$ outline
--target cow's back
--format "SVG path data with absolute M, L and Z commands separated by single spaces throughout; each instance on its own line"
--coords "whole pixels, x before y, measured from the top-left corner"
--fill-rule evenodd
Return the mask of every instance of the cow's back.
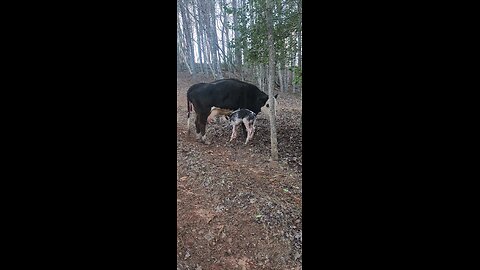
M 190 87 L 187 93 L 188 98 L 194 105 L 196 110 L 200 112 L 206 113 L 210 112 L 211 107 L 216 107 L 234 110 L 241 108 L 246 108 L 258 114 L 268 99 L 268 95 L 258 89 L 255 85 L 235 79 L 223 79 L 208 83 L 202 83 L 196 84 Z
M 235 79 L 223 79 L 211 83 L 208 87 L 210 90 L 212 96 L 216 97 L 215 103 L 218 103 L 217 107 L 235 110 L 241 108 L 249 109 L 256 113 L 260 111 L 262 107 L 268 99 L 268 95 L 258 89 L 255 85 Z
M 187 91 L 187 99 L 191 100 L 192 95 L 195 95 L 195 92 L 202 91 L 198 89 L 206 88 L 205 87 L 209 84 L 207 83 L 199 83 L 192 85 Z

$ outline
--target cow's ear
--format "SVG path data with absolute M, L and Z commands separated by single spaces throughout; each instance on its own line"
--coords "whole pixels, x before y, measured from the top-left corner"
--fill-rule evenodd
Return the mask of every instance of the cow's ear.
M 260 102 L 260 107 L 264 106 L 268 100 L 269 99 L 268 95 L 266 95 L 262 97 L 258 97 L 258 101 Z
M 277 93 L 276 95 L 274 95 L 275 100 L 276 99 L 278 95 Z

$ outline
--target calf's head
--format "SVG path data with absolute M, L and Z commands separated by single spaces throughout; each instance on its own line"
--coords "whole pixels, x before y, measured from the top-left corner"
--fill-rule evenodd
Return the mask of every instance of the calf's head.
M 207 122 L 210 123 L 212 123 L 216 118 L 221 116 L 225 116 L 229 115 L 232 111 L 233 110 L 219 108 L 217 107 L 212 107 L 211 110 L 210 114 L 207 118 Z

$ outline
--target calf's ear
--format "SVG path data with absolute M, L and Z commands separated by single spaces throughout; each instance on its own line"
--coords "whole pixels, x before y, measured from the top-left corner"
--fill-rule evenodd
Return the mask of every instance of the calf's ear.
M 276 95 L 274 95 L 275 100 L 276 99 L 278 95 L 277 93 Z

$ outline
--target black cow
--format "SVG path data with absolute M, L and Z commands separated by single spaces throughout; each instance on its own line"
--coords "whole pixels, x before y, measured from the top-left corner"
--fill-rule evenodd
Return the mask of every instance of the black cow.
M 223 79 L 208 83 L 200 83 L 192 85 L 187 92 L 187 106 L 188 110 L 187 123 L 188 133 L 190 129 L 190 114 L 193 105 L 196 114 L 195 127 L 196 127 L 197 139 L 201 137 L 204 142 L 206 139 L 206 123 L 212 107 L 216 107 L 224 109 L 228 109 L 233 111 L 239 109 L 248 109 L 257 114 L 261 111 L 261 108 L 268 102 L 268 95 L 260 90 L 255 85 L 235 79 Z

